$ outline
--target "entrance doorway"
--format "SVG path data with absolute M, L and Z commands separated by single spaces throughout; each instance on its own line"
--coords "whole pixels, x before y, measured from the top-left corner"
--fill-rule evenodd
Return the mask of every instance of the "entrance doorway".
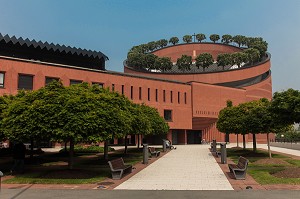
M 202 139 L 202 135 L 201 130 L 188 130 L 187 133 L 187 144 L 200 144 Z

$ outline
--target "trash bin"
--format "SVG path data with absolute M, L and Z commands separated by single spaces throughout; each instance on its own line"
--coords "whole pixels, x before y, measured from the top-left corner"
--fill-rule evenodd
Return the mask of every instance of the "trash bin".
M 214 139 L 212 143 L 212 152 L 216 152 L 216 147 L 217 143 L 216 145 L 216 140 Z
M 0 192 L 1 190 L 1 179 L 3 176 L 3 174 L 0 170 Z
M 143 164 L 148 164 L 148 160 L 149 156 L 148 151 L 148 144 L 143 144 Z
M 167 143 L 166 145 L 167 140 L 163 139 L 163 152 L 167 152 L 166 151 Z
M 227 154 L 226 147 L 226 143 L 220 143 L 221 149 L 221 163 L 223 164 L 227 164 Z

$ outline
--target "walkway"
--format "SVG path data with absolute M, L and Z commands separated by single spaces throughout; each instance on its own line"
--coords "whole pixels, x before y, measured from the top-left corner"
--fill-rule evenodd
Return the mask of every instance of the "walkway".
M 296 156 L 300 156 L 300 151 L 298 150 L 284 148 L 271 146 L 270 148 L 272 152 L 273 151 L 283 153 L 292 155 Z M 257 148 L 260 148 L 268 150 L 267 144 L 259 144 L 258 143 Z
M 209 145 L 179 145 L 176 150 L 173 150 L 168 153 L 155 162 L 150 165 L 143 170 L 115 188 L 116 189 L 141 190 L 233 190 L 233 189 L 216 161 L 209 151 Z

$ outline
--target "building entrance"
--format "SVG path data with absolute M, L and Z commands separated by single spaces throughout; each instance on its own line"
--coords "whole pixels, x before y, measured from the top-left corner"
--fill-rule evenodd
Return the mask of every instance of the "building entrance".
M 200 144 L 202 139 L 202 135 L 201 130 L 188 130 L 187 133 L 187 144 Z

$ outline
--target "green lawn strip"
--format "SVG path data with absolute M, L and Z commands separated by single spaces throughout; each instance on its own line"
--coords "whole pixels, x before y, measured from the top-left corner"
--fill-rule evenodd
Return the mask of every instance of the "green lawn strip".
M 108 177 L 110 173 L 106 172 L 100 173 L 97 176 L 89 178 L 83 179 L 76 179 L 76 177 L 67 179 L 45 178 L 43 178 L 43 173 L 28 174 L 20 175 L 10 179 L 3 181 L 3 183 L 12 184 L 90 184 L 99 182 L 103 180 Z
M 107 163 L 103 158 L 102 154 L 98 154 L 80 155 L 76 156 L 74 160 L 74 170 L 79 169 L 82 173 L 86 172 L 90 174 L 83 178 L 76 178 L 76 173 L 72 174 L 73 176 L 66 177 L 63 179 L 60 177 L 55 178 L 48 175 L 49 173 L 59 171 L 64 171 L 68 172 L 67 165 L 60 165 L 68 163 L 68 156 L 64 157 L 59 154 L 52 154 L 51 156 L 41 156 L 39 160 L 39 164 L 31 165 L 26 165 L 28 173 L 22 175 L 18 175 L 13 178 L 3 181 L 3 183 L 11 184 L 15 184 L 19 183 L 23 184 L 81 184 L 96 183 L 101 181 L 111 175 L 110 169 Z M 129 164 L 134 165 L 137 163 L 142 161 L 142 149 L 129 149 L 128 154 L 124 154 L 122 150 L 120 151 L 116 151 L 109 155 L 109 160 L 121 157 L 124 159 L 125 164 Z M 91 176 L 91 170 L 93 173 Z M 57 159 L 55 156 L 57 155 Z
M 277 158 L 285 161 L 290 164 L 285 165 L 279 164 L 260 164 L 254 163 L 257 161 L 261 159 L 265 159 L 269 158 L 268 153 L 268 152 L 260 150 L 257 150 L 256 154 L 252 149 L 245 149 L 247 150 L 239 149 L 229 149 L 231 148 L 227 149 L 227 153 L 228 157 L 234 161 L 236 164 L 238 161 L 239 156 L 243 156 L 249 160 L 249 163 L 247 173 L 251 175 L 257 182 L 264 185 L 269 184 L 300 184 L 300 178 L 279 178 L 275 176 L 271 175 L 273 174 L 280 171 L 293 167 L 300 167 L 300 160 L 296 160 L 291 158 L 290 157 L 279 154 L 272 154 L 272 158 Z
M 258 183 L 263 185 L 270 184 L 292 184 L 299 185 L 300 183 L 300 178 L 279 178 L 272 175 L 270 174 L 272 173 L 284 170 L 284 168 L 271 168 L 263 169 L 263 167 L 258 168 L 260 167 L 253 168 L 249 167 L 248 172 Z

